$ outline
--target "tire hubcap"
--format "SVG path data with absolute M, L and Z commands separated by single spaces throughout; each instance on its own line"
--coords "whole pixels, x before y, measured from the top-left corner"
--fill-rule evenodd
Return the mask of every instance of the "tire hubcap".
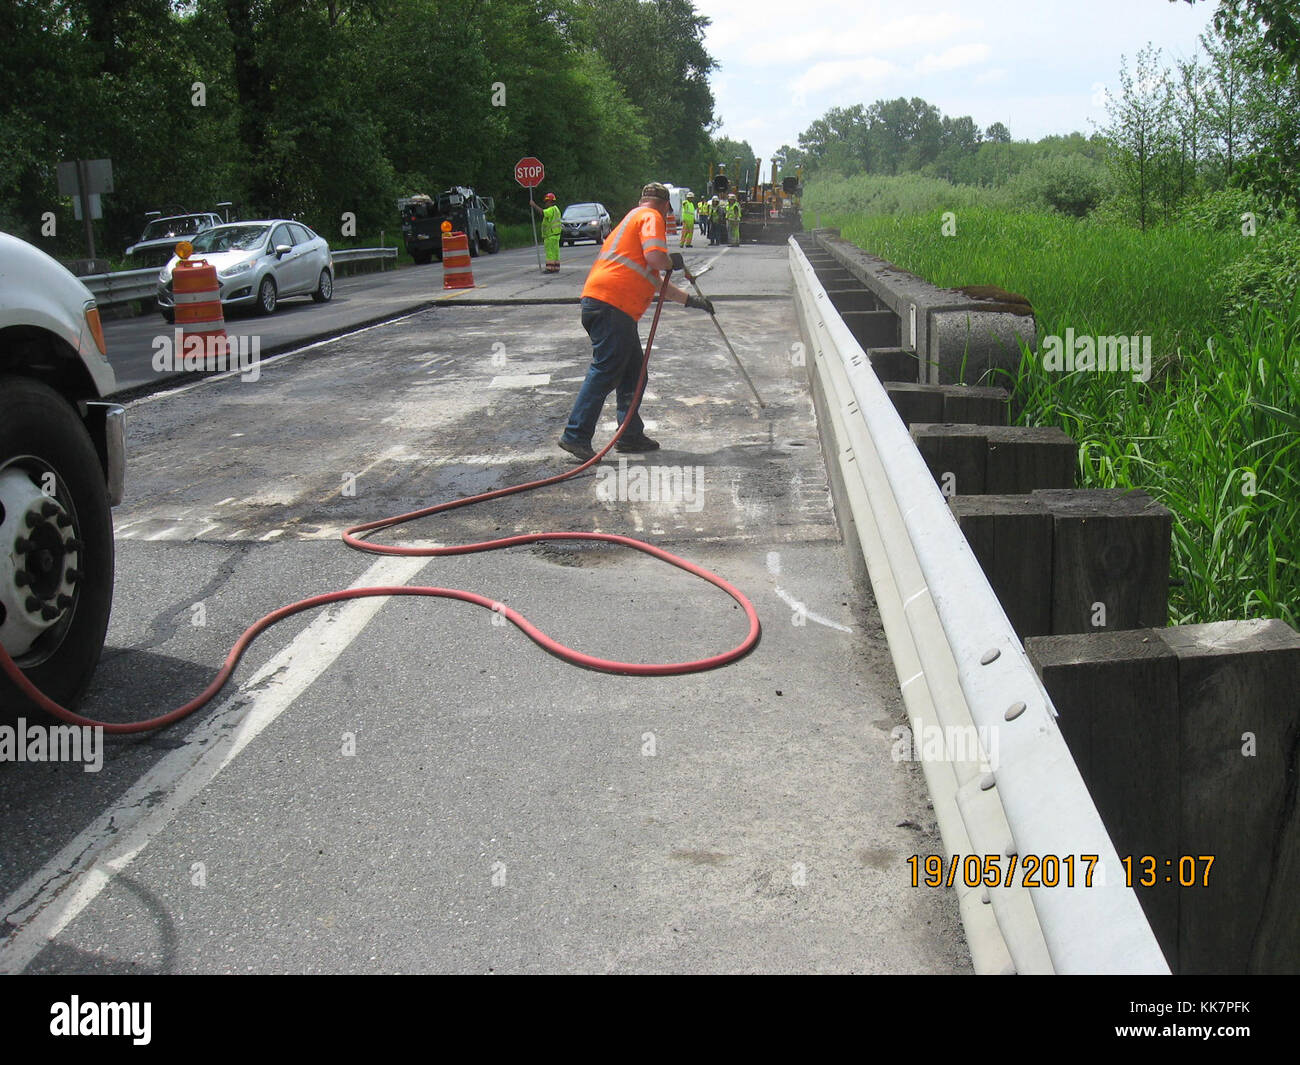
M 57 497 L 42 493 L 30 471 L 15 465 L 0 471 L 0 643 L 21 666 L 20 657 L 36 651 L 39 640 L 70 617 L 77 600 L 77 585 L 82 575 L 77 567 L 83 546 L 77 537 L 74 517 Z

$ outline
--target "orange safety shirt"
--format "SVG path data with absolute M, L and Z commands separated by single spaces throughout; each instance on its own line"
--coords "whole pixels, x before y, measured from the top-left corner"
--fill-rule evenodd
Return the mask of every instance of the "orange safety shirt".
M 668 251 L 665 220 L 658 210 L 649 206 L 639 206 L 628 213 L 606 240 L 586 279 L 581 296 L 603 301 L 623 311 L 635 319 L 639 319 L 648 306 L 660 284 L 659 274 L 647 266 L 645 252 L 651 250 Z

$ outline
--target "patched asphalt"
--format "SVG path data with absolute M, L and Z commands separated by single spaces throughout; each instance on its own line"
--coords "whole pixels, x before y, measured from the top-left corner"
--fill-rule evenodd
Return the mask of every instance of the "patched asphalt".
M 423 520 L 378 539 L 449 544 L 527 531 L 596 530 L 639 536 L 713 569 L 753 599 L 765 629 L 756 651 L 725 669 L 678 678 L 631 678 L 581 670 L 550 656 L 487 610 L 444 600 L 389 599 L 319 663 L 332 623 L 299 615 L 262 637 L 217 705 L 154 738 L 111 740 L 101 774 L 70 766 L 0 766 L 10 806 L 0 876 L 13 933 L 0 957 L 45 972 L 747 971 L 970 972 L 953 892 L 911 887 L 907 856 L 941 849 L 919 767 L 892 759 L 892 729 L 906 720 L 869 588 L 855 583 L 836 526 L 793 313 L 785 248 L 743 247 L 724 252 L 699 280 L 769 407 L 758 410 L 705 315 L 666 305 L 653 351 L 644 418 L 664 449 L 544 490 Z M 511 304 L 510 299 L 576 301 L 584 270 L 566 254 L 570 268 L 554 279 L 525 271 L 387 324 L 267 363 L 256 382 L 232 377 L 135 402 L 129 412 L 128 496 L 116 513 L 119 582 L 106 656 L 83 711 L 118 721 L 158 713 L 197 692 L 246 623 L 290 599 L 351 584 L 378 562 L 337 542 L 346 525 L 569 468 L 555 444 L 591 354 L 575 302 Z M 408 583 L 468 588 L 521 611 L 548 633 L 586 652 L 642 662 L 696 658 L 730 648 L 744 635 L 743 615 L 722 592 L 642 555 L 615 548 L 551 544 L 410 564 Z M 33 939 L 35 898 L 46 917 L 69 906 L 72 879 L 34 886 L 76 839 L 83 858 L 136 839 L 144 844 L 44 942 Z M 210 779 L 184 767 L 241 735 L 248 742 Z M 298 637 L 294 658 L 255 687 L 249 679 Z M 303 687 L 273 718 L 262 713 L 287 679 Z M 689 259 L 698 270 L 718 253 L 698 246 Z M 614 430 L 611 399 L 597 441 Z

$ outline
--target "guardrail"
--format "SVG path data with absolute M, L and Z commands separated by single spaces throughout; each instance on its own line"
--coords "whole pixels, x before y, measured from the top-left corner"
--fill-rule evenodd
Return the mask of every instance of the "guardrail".
M 1163 956 L 1063 737 L 1051 701 L 942 495 L 856 338 L 837 312 L 798 241 L 790 240 L 797 311 L 811 357 L 809 368 L 833 478 L 847 501 L 897 670 L 904 703 L 948 857 L 961 863 L 948 883 L 958 892 L 960 914 L 977 971 L 1033 973 L 1169 973 Z M 939 758 L 926 757 L 924 741 L 937 728 L 941 737 L 963 737 L 959 751 L 949 746 Z M 1047 881 L 1044 858 L 1057 870 L 1055 886 L 1023 887 L 1027 863 L 1037 859 L 1040 882 Z M 974 858 L 980 875 L 969 879 L 967 857 Z M 1012 887 L 1001 883 L 1015 858 Z M 1092 870 L 1082 855 L 1098 856 Z
M 100 306 L 109 306 L 144 299 L 153 299 L 157 288 L 159 267 L 145 269 L 118 271 L 84 276 L 79 278 L 91 292 Z M 385 260 L 397 260 L 398 248 L 372 248 L 342 249 L 330 253 L 334 263 L 353 263 L 372 259 Z
M 158 285 L 159 267 L 145 269 L 122 271 L 83 276 L 79 279 L 91 292 L 101 307 L 154 297 Z
M 332 252 L 332 258 L 335 263 L 344 262 L 348 263 L 374 259 L 385 260 L 389 259 L 396 260 L 399 250 L 395 247 L 377 248 L 341 249 Z

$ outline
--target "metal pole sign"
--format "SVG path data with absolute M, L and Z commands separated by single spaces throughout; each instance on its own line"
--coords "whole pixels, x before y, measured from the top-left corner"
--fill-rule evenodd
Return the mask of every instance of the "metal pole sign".
M 517 183 L 529 190 L 530 204 L 529 216 L 532 229 L 539 270 L 542 271 L 541 250 L 537 239 L 536 212 L 532 209 L 534 203 L 532 189 L 539 185 L 545 177 L 544 165 L 536 157 L 524 157 L 516 164 L 514 172 Z
M 78 197 L 80 203 L 81 215 L 85 226 L 89 258 L 94 261 L 95 251 L 92 218 L 98 215 L 91 200 L 92 195 L 114 192 L 111 159 L 79 160 L 58 163 L 56 170 L 59 194 L 67 196 Z

